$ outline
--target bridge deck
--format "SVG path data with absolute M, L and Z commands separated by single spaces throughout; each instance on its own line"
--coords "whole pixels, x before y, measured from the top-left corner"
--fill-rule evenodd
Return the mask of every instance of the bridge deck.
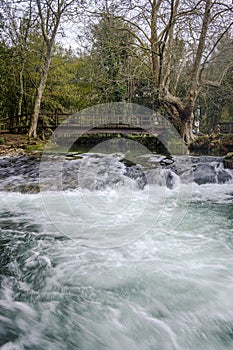
M 148 131 L 147 128 L 133 127 L 127 126 L 129 127 L 95 127 L 91 128 L 85 127 L 81 127 L 74 125 L 67 125 L 65 126 L 61 126 L 55 130 L 55 134 L 59 135 L 60 134 L 68 134 L 73 135 L 78 134 L 76 135 L 87 134 L 121 134 L 125 135 L 129 134 L 140 135 L 148 135 L 152 133 L 155 134 L 159 134 L 165 130 L 165 128 L 163 127 L 157 127 L 152 129 L 154 130 L 150 130 L 150 128 L 148 125 Z

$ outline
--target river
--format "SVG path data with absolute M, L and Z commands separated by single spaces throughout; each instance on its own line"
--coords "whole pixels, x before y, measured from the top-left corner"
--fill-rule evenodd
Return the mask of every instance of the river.
M 224 169 L 221 158 L 202 157 L 176 158 L 174 162 L 164 157 L 149 155 L 140 166 L 126 163 L 122 154 L 85 154 L 79 159 L 67 159 L 62 163 L 63 188 L 58 187 L 59 178 L 46 179 L 46 169 L 54 168 L 54 159 L 47 159 L 42 167 L 34 157 L 1 158 L 0 210 L 1 214 L 0 224 L 1 234 L 0 242 L 1 258 L 0 344 L 2 350 L 46 350 L 72 349 L 89 350 L 202 350 L 224 350 L 233 348 L 233 227 L 232 223 L 233 179 L 232 171 Z M 38 185 L 38 174 L 40 166 L 40 185 Z

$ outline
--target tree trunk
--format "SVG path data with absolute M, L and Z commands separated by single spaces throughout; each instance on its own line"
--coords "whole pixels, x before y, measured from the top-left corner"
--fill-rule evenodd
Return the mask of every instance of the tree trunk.
M 34 104 L 33 113 L 31 119 L 29 131 L 28 133 L 29 137 L 37 137 L 37 128 L 40 110 L 41 102 L 43 94 L 46 84 L 49 71 L 49 69 L 51 61 L 51 46 L 47 51 L 46 58 L 42 72 L 40 82 L 38 87 L 36 91 L 36 94 Z
M 156 108 L 158 104 L 158 99 L 159 93 L 158 88 L 159 66 L 159 43 L 157 29 L 158 15 L 158 11 L 161 4 L 161 0 L 155 1 L 157 0 L 153 0 L 151 4 L 152 8 L 151 9 L 151 36 L 150 40 L 151 50 L 151 62 L 152 66 L 151 66 L 153 78 L 154 91 L 153 92 L 153 108 Z
M 37 89 L 34 103 L 34 107 L 30 125 L 29 132 L 28 133 L 29 137 L 37 137 L 37 129 L 38 121 L 40 110 L 41 102 L 44 91 L 46 84 L 50 66 L 51 60 L 52 50 L 57 32 L 60 22 L 62 14 L 66 11 L 67 7 L 72 5 L 73 1 L 66 2 L 65 0 L 59 1 L 55 1 L 47 0 L 44 2 L 40 0 L 36 0 L 42 33 L 46 47 L 46 55 L 44 63 L 41 74 L 41 78 Z M 52 10 L 54 5 L 56 6 L 56 10 Z
M 22 113 L 22 108 L 24 92 L 24 83 L 23 76 L 24 68 L 24 64 L 23 62 L 23 66 L 19 73 L 19 82 L 20 88 L 19 95 L 18 106 L 18 110 L 17 114 L 19 117 Z
M 24 61 L 21 69 L 19 73 L 19 85 L 20 89 L 19 92 L 18 107 L 17 116 L 18 114 L 17 126 L 20 127 L 21 125 L 21 121 L 22 109 L 24 93 L 24 79 L 23 75 L 24 71 Z
M 198 41 L 198 45 L 193 67 L 191 75 L 191 78 L 189 94 L 184 101 L 184 111 L 181 115 L 181 118 L 183 121 L 184 126 L 182 135 L 187 144 L 189 145 L 191 141 L 195 139 L 193 134 L 192 127 L 194 116 L 194 108 L 199 91 L 200 93 L 199 78 L 200 66 L 201 60 L 205 46 L 205 42 L 208 28 L 210 20 L 211 12 L 210 14 L 212 0 L 206 0 L 205 9 L 200 36 Z
M 184 141 L 189 145 L 192 140 L 194 140 L 193 130 L 193 126 L 194 114 L 192 113 L 190 113 L 184 124 L 184 129 L 182 134 L 183 138 Z

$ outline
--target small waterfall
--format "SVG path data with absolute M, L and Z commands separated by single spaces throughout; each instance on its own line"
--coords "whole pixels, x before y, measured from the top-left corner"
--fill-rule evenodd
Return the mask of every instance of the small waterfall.
M 180 179 L 178 175 L 171 170 L 169 169 L 164 169 L 159 168 L 155 169 L 152 169 L 146 172 L 146 177 L 148 181 L 148 184 L 156 184 L 161 186 L 165 186 L 170 189 L 173 189 L 179 186 L 180 182 Z
M 192 173 L 191 175 L 189 171 L 188 177 L 192 176 L 194 182 L 200 185 L 211 183 L 223 184 L 229 182 L 233 181 L 233 172 L 229 169 L 225 169 L 222 161 L 219 161 L 203 162 L 202 161 L 198 163 L 194 163 L 192 167 Z M 185 173 L 181 175 L 181 181 L 188 174 L 186 174 Z
M 142 171 L 140 173 L 139 168 L 135 167 L 133 172 L 133 167 L 129 170 L 122 161 L 122 155 L 103 155 L 97 154 L 99 155 L 93 155 L 86 157 L 84 157 L 80 164 L 80 166 L 77 175 L 78 180 L 77 183 L 78 187 L 83 189 L 87 189 L 91 191 L 99 191 L 109 189 L 117 189 L 123 187 L 130 187 L 136 190 L 136 189 L 143 188 L 142 184 L 139 179 L 141 175 Z
M 68 159 L 64 156 L 48 156 L 46 160 L 43 160 L 43 179 L 46 183 L 46 177 L 50 178 L 48 189 L 53 191 L 68 190 L 76 190 L 80 188 L 84 188 L 93 191 L 98 191 L 109 189 L 130 188 L 134 190 L 140 190 L 144 189 L 146 185 L 154 185 L 165 186 L 170 189 L 174 189 L 181 183 L 187 183 L 194 182 L 200 185 L 211 183 L 221 184 L 233 182 L 233 170 L 224 168 L 223 157 L 194 157 L 176 156 L 171 160 L 161 156 L 156 155 L 132 162 L 128 161 L 124 158 L 124 154 L 94 154 L 88 153 L 80 156 Z M 43 181 L 39 182 L 41 176 L 40 169 L 40 158 L 30 156 L 24 157 L 4 157 L 0 158 L 1 175 L 0 190 L 27 193 L 37 193 L 44 185 Z M 61 171 L 61 180 L 59 185 L 56 179 Z
M 225 169 L 224 166 L 223 162 L 216 162 L 216 164 L 213 164 L 214 169 L 216 176 L 216 183 L 220 184 L 228 182 L 231 182 L 233 179 L 233 174 L 231 170 L 229 169 Z

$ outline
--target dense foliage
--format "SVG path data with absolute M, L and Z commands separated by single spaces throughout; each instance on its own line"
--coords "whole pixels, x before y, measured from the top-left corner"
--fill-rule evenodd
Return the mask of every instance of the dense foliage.
M 39 107 L 41 113 L 72 113 L 98 103 L 121 101 L 135 102 L 154 108 L 176 120 L 179 111 L 178 100 L 182 101 L 184 108 L 178 117 L 180 121 L 185 120 L 185 114 L 189 110 L 185 104 L 194 91 L 193 107 L 194 117 L 200 119 L 205 131 L 215 129 L 218 122 L 231 120 L 233 111 L 233 90 L 232 69 L 233 48 L 230 24 L 227 29 L 220 20 L 218 9 L 222 14 L 222 21 L 233 12 L 227 2 L 218 5 L 212 1 L 213 17 L 207 18 L 210 23 L 205 40 L 200 49 L 200 36 L 202 10 L 204 4 L 211 1 L 194 2 L 188 5 L 181 1 L 170 0 L 162 5 L 161 1 L 152 1 L 152 10 L 146 4 L 143 11 L 143 3 L 133 5 L 129 0 L 124 3 L 107 1 L 105 5 L 99 3 L 91 4 L 84 1 L 58 1 L 55 10 L 51 13 L 51 1 L 43 0 L 36 0 L 12 2 L 1 0 L 0 21 L 0 69 L 1 81 L 0 110 L 1 124 L 5 123 L 6 118 L 12 119 L 11 123 L 25 123 L 25 119 L 20 117 L 25 114 L 32 114 L 35 109 L 35 101 L 46 67 L 49 75 L 45 74 Z M 62 18 L 78 28 L 76 37 L 79 42 L 79 54 L 71 48 L 63 48 L 61 33 L 65 34 L 66 26 Z M 215 18 L 219 22 L 219 32 L 215 38 L 212 33 Z M 188 27 L 191 32 L 184 35 L 186 14 L 189 19 Z M 145 23 L 149 23 L 149 13 L 157 16 L 147 29 Z M 200 74 L 191 88 L 190 80 L 193 73 Z M 159 37 L 152 23 L 159 25 L 162 35 Z M 199 47 L 200 61 L 194 57 Z M 82 50 L 83 37 L 86 48 Z M 60 23 L 55 21 L 60 15 Z M 200 64 L 195 72 L 195 64 Z M 51 17 L 56 10 L 57 16 Z M 47 18 L 47 27 L 43 20 Z M 216 42 L 211 43 L 214 37 Z M 189 42 L 192 35 L 193 41 Z M 18 119 L 12 118 L 19 115 Z M 72 11 L 68 11 L 72 5 Z M 157 45 L 155 41 L 157 35 Z

